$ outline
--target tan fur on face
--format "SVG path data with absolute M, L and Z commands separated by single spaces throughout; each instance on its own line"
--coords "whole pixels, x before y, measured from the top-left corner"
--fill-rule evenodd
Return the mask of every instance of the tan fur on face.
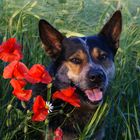
M 102 55 L 104 54 L 107 55 L 107 53 L 100 49 L 95 47 L 94 49 L 93 47 L 92 53 L 92 57 L 96 60 L 98 60 L 101 56 Z M 104 68 L 108 69 L 110 66 L 111 68 L 112 62 L 109 62 L 111 61 L 107 58 L 104 62 L 104 60 L 101 62 L 99 63 L 104 66 Z
M 69 71 L 68 70 L 68 75 L 70 79 L 77 79 L 82 71 L 83 71 L 83 68 L 85 68 L 87 64 L 87 57 L 86 53 L 85 53 L 81 50 L 78 51 L 69 58 L 69 60 L 65 62 L 65 64 Z M 70 61 L 72 58 L 76 58 L 80 59 L 82 63 L 80 64 L 75 64 Z
M 92 53 L 93 58 L 97 59 L 100 55 L 101 52 L 99 48 L 93 48 Z
M 112 79 L 115 71 L 114 63 L 108 58 L 104 61 L 104 60 L 101 62 L 100 63 L 106 72 L 107 76 L 111 78 L 109 79 Z M 96 48 L 93 48 L 92 52 L 92 56 L 95 60 L 99 58 L 102 54 L 106 54 L 106 52 L 104 52 L 104 51 L 100 49 L 95 47 Z
M 90 68 L 91 67 L 93 67 L 89 61 L 88 63 L 88 57 L 86 53 L 81 50 L 78 51 L 69 58 L 70 59 L 63 64 L 68 68 L 68 72 L 67 74 L 68 78 L 74 82 L 79 82 L 84 79 L 86 79 L 86 75 Z M 106 60 L 100 61 L 99 59 L 102 54 L 106 54 L 107 55 L 104 51 L 100 49 L 95 47 L 91 52 L 92 58 L 99 63 L 96 64 L 95 62 L 94 66 L 95 68 L 97 64 L 97 68 L 100 65 L 104 70 L 105 71 L 107 76 L 111 78 L 109 79 L 112 79 L 114 74 L 114 66 L 113 61 L 112 61 L 108 58 L 104 59 Z M 75 64 L 70 61 L 73 58 L 77 58 L 81 60 L 83 62 L 80 64 Z
M 91 53 L 93 58 L 96 59 L 97 59 L 102 55 L 107 53 L 105 52 L 104 51 L 100 49 L 95 47 L 94 49 L 93 47 L 92 53 Z

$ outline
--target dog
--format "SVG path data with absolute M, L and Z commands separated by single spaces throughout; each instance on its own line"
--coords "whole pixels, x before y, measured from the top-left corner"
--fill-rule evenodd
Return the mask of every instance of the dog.
M 78 134 L 77 125 L 81 132 L 87 123 L 91 118 L 97 108 L 103 101 L 105 94 L 105 92 L 111 80 L 113 79 L 115 71 L 114 60 L 115 55 L 119 46 L 119 42 L 120 36 L 122 29 L 122 18 L 121 11 L 117 10 L 107 22 L 98 34 L 93 36 L 79 37 L 70 37 L 68 38 L 63 35 L 56 29 L 50 24 L 46 21 L 42 19 L 39 22 L 39 34 L 45 50 L 47 54 L 52 60 L 52 62 L 48 68 L 50 75 L 55 78 L 52 83 L 53 87 L 52 88 L 52 93 L 57 90 L 66 88 L 70 86 L 76 87 L 76 92 L 80 100 L 81 104 L 80 108 L 76 108 L 71 114 L 73 107 L 68 104 L 64 107 L 63 106 L 63 102 L 59 100 L 53 101 L 53 107 L 57 106 L 57 110 L 63 107 L 63 110 L 61 109 L 56 114 L 49 117 L 49 127 L 51 131 L 53 131 L 60 126 L 64 133 L 63 140 L 72 140 L 78 138 Z M 46 90 L 46 85 L 38 84 L 33 90 L 35 96 L 41 94 L 43 98 L 47 99 Z M 93 139 L 95 138 L 97 140 L 101 139 L 104 137 L 101 133 L 97 138 L 93 133 Z

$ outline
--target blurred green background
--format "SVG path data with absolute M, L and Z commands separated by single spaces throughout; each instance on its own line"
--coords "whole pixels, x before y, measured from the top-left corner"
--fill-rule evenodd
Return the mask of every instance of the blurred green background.
M 67 36 L 75 36 L 92 35 L 98 33 L 104 24 L 117 8 L 122 9 L 123 21 L 123 29 L 120 41 L 120 47 L 116 56 L 115 64 L 116 66 L 116 75 L 114 80 L 111 85 L 110 89 L 108 91 L 108 96 L 102 108 L 94 115 L 92 120 L 85 128 L 84 132 L 81 132 L 79 139 L 84 140 L 90 140 L 90 135 L 92 131 L 96 131 L 101 124 L 103 119 L 106 123 L 105 140 L 133 140 L 140 139 L 140 0 L 29 0 L 0 0 L 0 43 L 11 37 L 16 37 L 18 41 L 22 44 L 24 56 L 23 62 L 29 67 L 37 62 L 47 66 L 50 61 L 45 54 L 41 47 L 41 42 L 38 35 L 38 22 L 41 17 L 45 19 Z M 32 124 L 28 118 L 28 115 L 16 108 L 16 104 L 13 104 L 11 94 L 11 88 L 9 85 L 9 81 L 2 78 L 2 74 L 5 63 L 0 62 L 0 127 L 0 137 L 2 140 L 19 139 L 17 140 L 27 139 L 31 140 L 34 134 L 44 129 L 44 124 Z M 10 108 L 7 112 L 7 105 Z

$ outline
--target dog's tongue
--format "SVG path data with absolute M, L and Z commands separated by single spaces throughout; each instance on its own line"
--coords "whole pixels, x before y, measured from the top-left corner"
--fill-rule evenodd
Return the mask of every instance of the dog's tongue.
M 91 90 L 86 90 L 85 93 L 88 98 L 91 102 L 98 101 L 100 101 L 102 99 L 103 95 L 102 91 L 99 89 L 93 89 Z

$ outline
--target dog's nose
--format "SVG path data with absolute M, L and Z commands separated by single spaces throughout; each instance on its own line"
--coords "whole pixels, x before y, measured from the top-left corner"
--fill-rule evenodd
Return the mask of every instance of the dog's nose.
M 88 77 L 91 82 L 100 83 L 104 81 L 105 77 L 105 75 L 103 71 L 101 70 L 97 70 L 99 69 L 95 70 L 90 70 L 88 73 Z

